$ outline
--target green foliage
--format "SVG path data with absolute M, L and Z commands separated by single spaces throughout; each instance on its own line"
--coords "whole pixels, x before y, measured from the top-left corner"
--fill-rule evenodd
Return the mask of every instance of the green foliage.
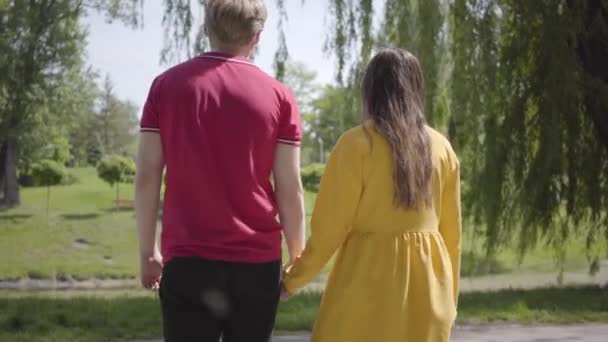
M 432 124 L 442 130 L 447 129 L 462 163 L 464 212 L 475 224 L 477 235 L 485 238 L 485 252 L 490 260 L 502 247 L 515 244 L 521 257 L 540 242 L 552 245 L 558 262 L 564 259 L 564 245 L 577 236 L 584 235 L 588 242 L 588 259 L 595 265 L 608 237 L 608 144 L 608 63 L 608 46 L 604 39 L 608 30 L 608 9 L 602 0 L 565 1 L 467 0 L 384 0 L 379 3 L 366 0 L 353 1 L 333 0 L 329 4 L 332 25 L 328 35 L 329 49 L 337 57 L 340 81 L 345 70 L 350 73 L 344 86 L 358 90 L 361 72 L 373 48 L 393 45 L 409 49 L 417 55 L 424 69 L 427 92 L 426 114 Z M 368 24 L 376 17 L 375 12 L 383 6 L 385 12 L 378 25 Z
M 312 103 L 312 109 L 310 114 L 304 116 L 306 123 L 306 132 L 304 142 L 304 146 L 315 146 L 311 150 L 315 161 L 324 162 L 325 156 L 333 147 L 341 135 L 347 130 L 361 123 L 363 119 L 361 106 L 358 89 L 336 86 L 326 86 Z M 319 155 L 322 151 L 323 155 Z
M 203 1 L 180 0 L 163 0 L 164 10 L 163 20 L 164 34 L 164 45 L 161 54 L 161 61 L 165 63 L 180 61 L 185 58 L 189 58 L 208 49 L 209 43 L 207 35 L 204 28 L 204 15 L 205 7 Z M 275 0 L 274 4 L 279 14 L 276 30 L 278 37 L 278 45 L 274 60 L 275 75 L 277 79 L 283 80 L 286 73 L 287 63 L 289 59 L 289 54 L 285 32 L 285 25 L 287 21 L 286 0 Z M 192 42 L 192 37 L 196 38 Z M 304 4 L 305 0 L 300 2 Z
M 89 145 L 75 138 L 78 125 L 82 123 L 79 118 L 92 111 L 94 99 L 90 70 L 82 70 L 86 31 L 82 20 L 89 10 L 103 11 L 110 18 L 117 18 L 130 23 L 136 22 L 142 0 L 114 0 L 110 1 L 92 0 L 82 1 L 78 0 L 0 1 L 0 80 L 0 159 L 0 183 L 4 188 L 0 190 L 5 195 L 4 205 L 19 205 L 19 191 L 17 183 L 17 168 L 26 172 L 35 161 L 42 159 L 53 159 L 63 164 L 74 157 L 77 163 L 83 161 L 84 147 Z M 66 135 L 70 146 L 66 145 Z M 133 111 L 132 106 L 127 109 Z
M 291 61 L 287 63 L 283 81 L 293 92 L 296 98 L 299 110 L 303 113 L 311 113 L 311 105 L 317 94 L 319 87 L 316 82 L 317 74 L 315 71 L 309 69 L 304 63 Z
M 33 165 L 31 173 L 35 185 L 42 186 L 47 186 L 47 187 L 59 185 L 66 176 L 67 172 L 64 166 L 52 160 L 43 160 L 38 163 Z
M 60 185 L 67 186 L 76 184 L 80 182 L 80 179 L 72 172 L 68 171 L 67 170 L 62 179 Z
M 101 160 L 97 166 L 98 177 L 112 186 L 121 182 L 125 182 L 130 175 L 132 177 L 135 173 L 135 166 L 133 160 L 117 155 L 111 155 L 113 156 L 106 157 Z
M 43 160 L 32 167 L 31 175 L 35 184 L 41 186 L 47 186 L 47 197 L 46 206 L 47 220 L 49 215 L 50 199 L 50 190 L 52 186 L 60 185 L 66 176 L 66 171 L 64 166 L 52 160 Z
M 0 13 L 0 86 L 0 94 L 3 98 L 0 102 L 0 148 L 7 148 L 10 153 L 6 153 L 0 162 L 0 168 L 5 170 L 4 190 L 5 194 L 4 203 L 11 205 L 19 205 L 19 196 L 17 180 L 17 166 L 22 145 L 28 145 L 37 129 L 43 126 L 48 118 L 48 110 L 54 99 L 59 98 L 57 92 L 68 71 L 78 67 L 82 61 L 82 56 L 85 40 L 85 33 L 79 22 L 82 11 L 81 1 L 69 0 L 58 1 L 20 1 L 2 2 Z
M 319 189 L 320 182 L 326 165 L 320 164 L 312 164 L 302 168 L 301 173 L 302 182 L 305 190 L 316 193 Z
M 541 240 L 553 246 L 558 262 L 564 258 L 564 245 L 568 240 L 584 235 L 588 241 L 589 261 L 597 260 L 601 250 L 594 247 L 608 236 L 608 150 L 602 144 L 602 126 L 595 118 L 608 112 L 608 104 L 593 100 L 608 96 L 608 68 L 597 62 L 600 56 L 608 56 L 608 45 L 592 43 L 599 32 L 608 32 L 608 9 L 599 7 L 599 1 L 591 0 L 572 2 L 544 2 L 488 1 L 473 7 L 471 1 L 460 0 L 453 3 L 453 48 L 454 63 L 451 134 L 461 154 L 463 165 L 469 165 L 464 174 L 465 179 L 474 180 L 477 186 L 464 193 L 466 208 L 481 225 L 487 244 L 487 253 L 492 254 L 513 236 L 522 255 Z
M 125 148 L 135 142 L 135 133 L 134 129 L 137 125 L 138 121 L 137 114 L 137 107 L 132 102 L 119 100 L 114 93 L 112 83 L 108 76 L 106 77 L 100 100 L 100 109 L 96 111 L 88 119 L 84 127 L 90 138 L 94 139 L 104 155 L 117 154 L 125 154 Z M 88 159 L 93 159 L 95 151 L 93 150 L 91 155 Z

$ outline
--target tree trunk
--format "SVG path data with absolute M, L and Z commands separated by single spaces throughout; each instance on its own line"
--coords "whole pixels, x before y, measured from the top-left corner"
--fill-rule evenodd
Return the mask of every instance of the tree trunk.
M 17 144 L 15 140 L 10 138 L 6 143 L 6 149 L 3 164 L 4 170 L 4 177 L 3 186 L 4 198 L 1 205 L 11 207 L 20 205 L 20 199 L 17 175 Z
M 115 205 L 115 209 L 118 210 L 120 209 L 119 194 L 119 182 L 117 182 L 116 185 L 116 194 Z
M 5 182 L 5 170 L 6 152 L 7 146 L 6 142 L 2 142 L 1 144 L 0 142 L 0 199 L 4 199 L 3 198 L 4 194 Z M 1 204 L 4 200 L 0 200 Z
M 51 187 L 49 186 L 47 186 L 47 195 L 46 208 L 47 222 L 49 217 L 50 197 L 50 191 Z

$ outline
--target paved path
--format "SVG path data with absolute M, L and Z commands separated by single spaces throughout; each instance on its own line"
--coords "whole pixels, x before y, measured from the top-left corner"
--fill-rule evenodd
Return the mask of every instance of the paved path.
M 452 338 L 451 342 L 549 342 L 553 341 L 560 342 L 604 342 L 608 341 L 608 324 L 592 324 L 549 326 L 534 326 L 528 327 L 513 325 L 492 325 L 484 324 L 482 325 L 469 325 L 457 327 Z M 286 336 L 273 338 L 273 342 L 309 342 L 309 336 L 303 335 L 299 336 Z M 139 342 L 162 342 L 161 341 L 141 341 Z

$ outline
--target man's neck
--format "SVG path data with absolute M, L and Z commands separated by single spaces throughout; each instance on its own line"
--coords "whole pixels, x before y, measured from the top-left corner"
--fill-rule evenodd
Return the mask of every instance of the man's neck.
M 248 59 L 250 59 L 252 54 L 250 50 L 248 49 L 228 49 L 224 48 L 212 47 L 211 51 L 241 57 Z

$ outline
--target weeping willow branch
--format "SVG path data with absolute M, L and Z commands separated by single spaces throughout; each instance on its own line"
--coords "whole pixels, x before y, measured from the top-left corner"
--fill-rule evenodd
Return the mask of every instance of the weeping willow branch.
M 337 58 L 338 80 L 343 81 L 345 69 L 352 73 L 360 72 L 372 50 L 388 45 L 407 48 L 418 56 L 424 68 L 427 87 L 426 114 L 434 125 L 447 130 L 462 160 L 463 170 L 463 196 L 467 215 L 484 238 L 487 256 L 492 256 L 502 247 L 515 245 L 522 256 L 541 241 L 554 247 L 557 255 L 566 242 L 584 236 L 587 242 L 590 260 L 596 260 L 599 252 L 591 246 L 603 240 L 608 241 L 608 127 L 608 25 L 608 8 L 602 0 L 562 1 L 489 0 L 385 0 L 380 2 L 384 9 L 381 19 L 373 17 L 379 2 L 332 0 L 328 6 L 332 24 L 326 48 Z M 347 82 L 353 88 L 358 88 L 358 79 L 350 75 Z

